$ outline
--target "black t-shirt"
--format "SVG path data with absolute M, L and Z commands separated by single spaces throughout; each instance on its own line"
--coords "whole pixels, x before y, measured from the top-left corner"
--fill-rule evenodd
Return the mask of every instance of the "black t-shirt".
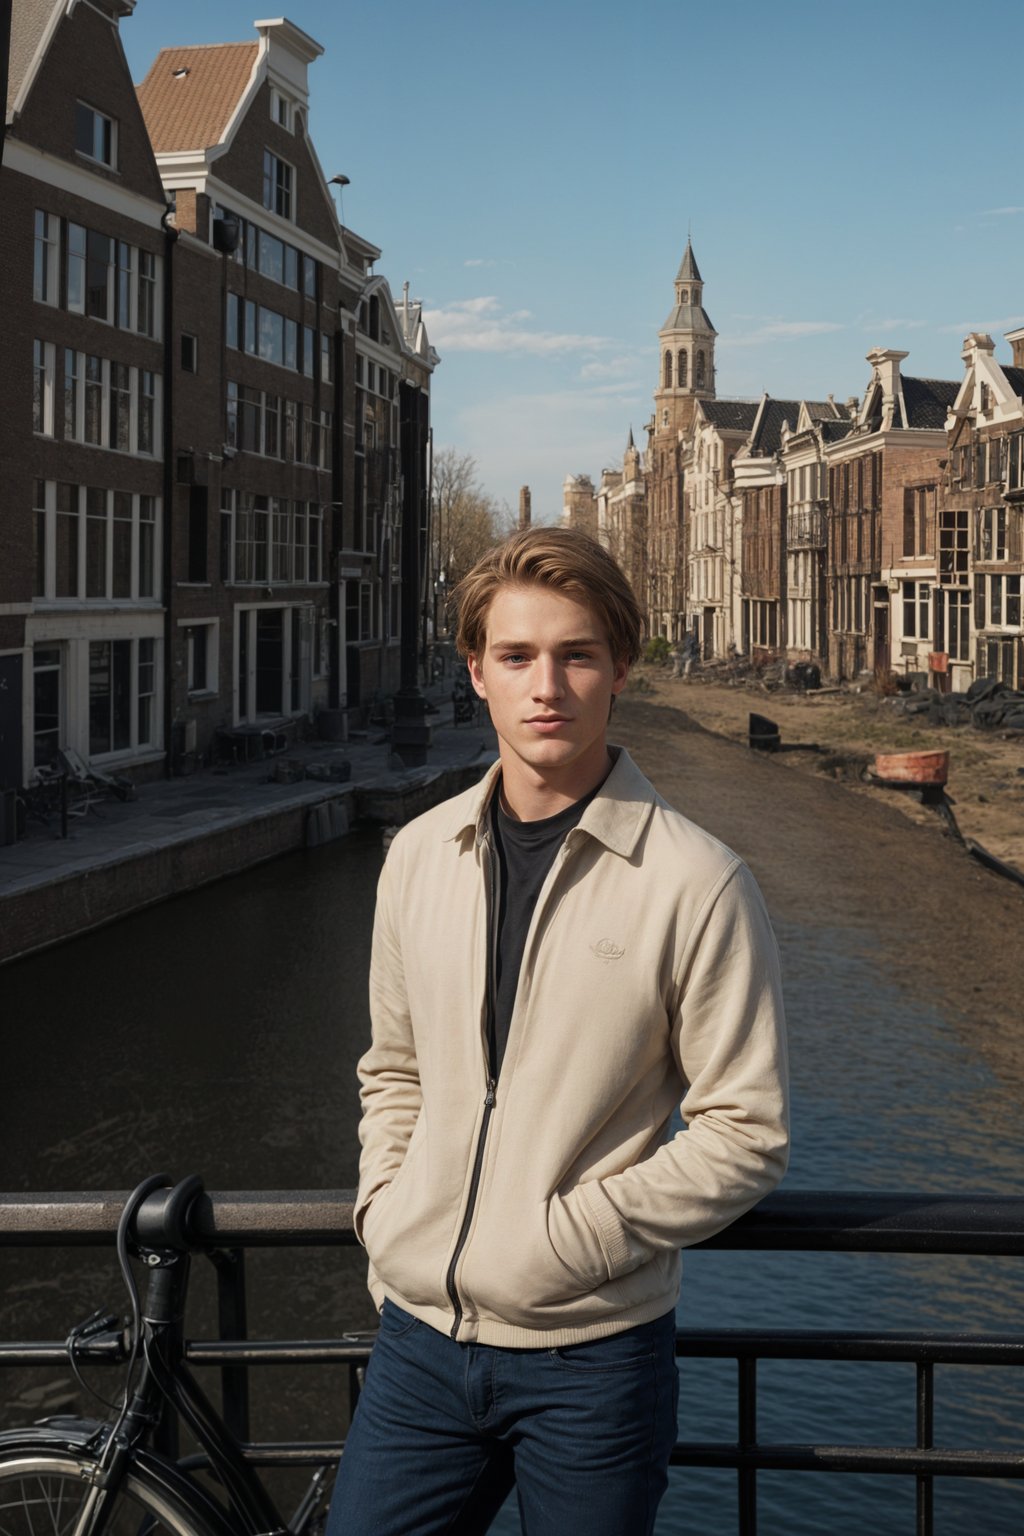
M 497 925 L 493 987 L 493 1013 L 495 1060 L 499 1071 L 505 1051 L 528 931 L 538 896 L 557 853 L 569 832 L 575 827 L 600 786 L 563 811 L 542 820 L 523 822 L 510 817 L 500 807 L 500 785 L 493 798 L 491 817 L 499 869 Z

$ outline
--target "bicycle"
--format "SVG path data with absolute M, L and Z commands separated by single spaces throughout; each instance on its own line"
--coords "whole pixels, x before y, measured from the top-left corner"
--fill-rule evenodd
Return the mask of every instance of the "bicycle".
M 189 1238 L 188 1215 L 204 1186 L 195 1174 L 173 1185 L 163 1174 L 141 1182 L 125 1204 L 117 1230 L 117 1256 L 130 1301 L 130 1318 L 122 1330 L 112 1314 L 97 1311 L 71 1331 L 67 1343 L 70 1364 L 83 1387 L 77 1359 L 88 1353 L 122 1353 L 127 1365 L 121 1402 L 107 1404 L 116 1414 L 112 1422 L 62 1416 L 0 1434 L 0 1532 L 8 1536 L 144 1536 L 318 1536 L 326 1513 L 332 1465 L 318 1465 L 290 1521 L 285 1522 L 239 1443 L 185 1365 L 183 1328 L 191 1254 L 198 1246 Z M 175 1460 L 152 1445 L 168 1408 L 173 1410 L 201 1448 L 200 1453 Z M 149 1279 L 143 1305 L 128 1255 L 141 1259 Z M 197 1471 L 211 1472 L 219 1487 L 217 1497 L 196 1476 Z

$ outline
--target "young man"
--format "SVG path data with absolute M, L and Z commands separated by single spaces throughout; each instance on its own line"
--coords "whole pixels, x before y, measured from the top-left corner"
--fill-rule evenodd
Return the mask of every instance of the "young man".
M 676 1433 L 675 1309 L 682 1247 L 715 1233 L 759 1200 L 783 1175 L 788 1146 L 784 1033 L 775 940 L 748 870 L 732 853 L 669 807 L 606 732 L 612 705 L 639 650 L 641 617 L 625 576 L 601 545 L 569 529 L 522 530 L 484 558 L 458 588 L 458 645 L 498 733 L 501 758 L 479 786 L 419 817 L 394 838 L 380 882 L 371 968 L 372 1044 L 361 1062 L 363 1151 L 354 1225 L 370 1256 L 370 1288 L 381 1312 L 380 1332 L 339 1472 L 329 1536 L 415 1536 L 485 1532 L 514 1475 L 526 1536 L 640 1536 L 651 1531 Z M 680 1100 L 686 1129 L 669 1137 L 669 1120 Z

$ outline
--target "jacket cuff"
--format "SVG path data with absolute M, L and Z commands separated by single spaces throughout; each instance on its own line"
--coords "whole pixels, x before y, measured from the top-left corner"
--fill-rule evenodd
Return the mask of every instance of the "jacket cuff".
M 577 1187 L 599 1241 L 605 1258 L 610 1278 L 615 1278 L 632 1270 L 643 1260 L 644 1255 L 636 1255 L 630 1243 L 619 1214 L 597 1180 L 592 1180 Z

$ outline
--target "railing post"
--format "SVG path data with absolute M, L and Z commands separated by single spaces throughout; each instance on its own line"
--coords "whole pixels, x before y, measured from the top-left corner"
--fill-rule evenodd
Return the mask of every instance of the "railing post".
M 211 1254 L 217 1277 L 219 1337 L 223 1340 L 245 1340 L 247 1336 L 247 1308 L 244 1249 L 233 1248 L 228 1250 L 213 1250 Z M 221 1371 L 223 1417 L 231 1433 L 243 1442 L 248 1442 L 250 1429 L 248 1373 L 247 1366 L 241 1365 L 223 1365 Z
M 738 1360 L 738 1445 L 741 1453 L 754 1452 L 757 1444 L 757 1359 L 752 1356 L 740 1356 Z M 738 1472 L 738 1522 L 739 1536 L 757 1536 L 757 1494 L 756 1471 L 754 1467 L 742 1465 Z
M 924 1450 L 932 1449 L 934 1444 L 934 1365 L 929 1361 L 919 1361 L 916 1366 L 917 1428 L 917 1447 Z M 918 1474 L 916 1481 L 916 1526 L 917 1536 L 933 1536 L 933 1478 L 928 1474 Z

